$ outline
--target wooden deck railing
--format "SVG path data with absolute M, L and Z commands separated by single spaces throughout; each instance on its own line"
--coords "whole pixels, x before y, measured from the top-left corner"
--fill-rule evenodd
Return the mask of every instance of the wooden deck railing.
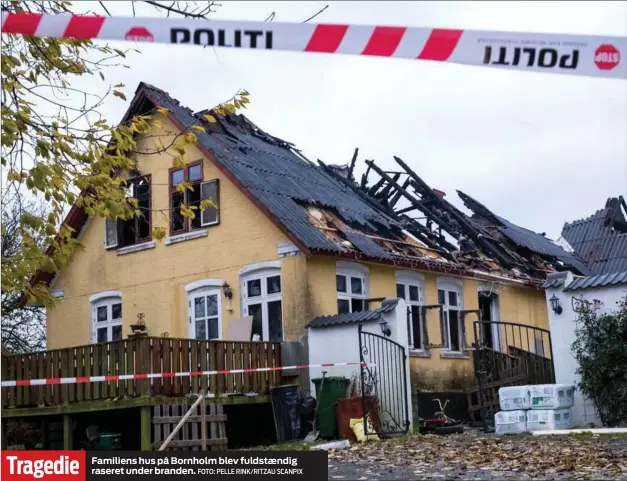
M 28 379 L 178 372 L 256 368 L 281 366 L 280 343 L 216 341 L 147 337 L 19 355 L 2 357 L 2 380 L 21 380 Z M 207 391 L 217 396 L 229 393 L 250 393 L 267 394 L 271 385 L 281 384 L 281 374 L 277 371 L 208 376 L 196 376 L 170 377 L 129 381 L 115 381 L 2 388 L 2 407 L 54 406 L 82 401 L 156 395 L 171 396 L 183 396 Z

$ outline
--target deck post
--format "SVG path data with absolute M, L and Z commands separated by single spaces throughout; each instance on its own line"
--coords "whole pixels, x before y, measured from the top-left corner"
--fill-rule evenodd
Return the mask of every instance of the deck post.
M 73 450 L 73 438 L 72 419 L 70 414 L 64 414 L 63 417 L 63 446 L 64 450 Z
M 140 416 L 141 422 L 141 445 L 140 447 L 141 451 L 152 451 L 152 434 L 151 427 L 152 419 L 151 415 L 152 407 L 150 406 L 144 406 L 140 408 L 141 412 Z

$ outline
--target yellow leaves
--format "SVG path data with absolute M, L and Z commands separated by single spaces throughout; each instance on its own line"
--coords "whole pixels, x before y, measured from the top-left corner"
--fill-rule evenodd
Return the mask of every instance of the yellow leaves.
M 209 114 L 204 114 L 203 116 L 206 121 L 210 123 L 216 123 L 216 121 L 217 121 L 215 117 Z
M 203 199 L 200 203 L 199 209 L 203 211 L 208 208 L 212 208 L 216 209 L 217 207 L 213 200 L 211 199 Z
M 186 217 L 193 219 L 195 218 L 195 215 L 194 210 L 195 206 L 189 207 L 184 204 L 181 204 L 180 211 L 183 216 Z
M 185 192 L 187 188 L 186 184 L 188 183 L 182 182 L 176 185 L 176 191 L 181 192 Z
M 195 134 L 191 132 L 187 132 L 184 136 L 185 143 L 188 144 L 196 144 L 198 140 Z
M 181 168 L 185 166 L 184 157 L 182 154 L 181 156 L 177 156 L 173 158 L 172 166 L 175 168 Z
M 164 107 L 160 107 L 156 109 L 157 112 L 163 115 L 167 115 L 166 116 L 170 113 L 169 109 L 168 109 Z
M 201 133 L 205 133 L 205 129 L 201 126 L 197 125 L 194 125 L 190 128 L 195 131 Z
M 113 95 L 122 99 L 123 100 L 127 100 L 125 95 L 121 91 L 115 90 L 113 91 Z
M 11 182 L 13 181 L 20 182 L 20 183 L 28 176 L 27 172 L 21 171 L 23 172 L 18 172 L 14 170 L 10 170 L 7 174 L 7 180 Z
M 154 227 L 152 231 L 152 236 L 154 239 L 159 241 L 165 238 L 167 233 L 165 228 L 161 227 Z

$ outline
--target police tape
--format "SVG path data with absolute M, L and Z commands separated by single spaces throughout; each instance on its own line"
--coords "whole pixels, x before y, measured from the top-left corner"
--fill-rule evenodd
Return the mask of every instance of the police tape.
M 504 32 L 393 26 L 367 26 L 361 25 L 234 21 L 189 19 L 52 15 L 2 12 L 2 33 L 38 37 L 91 39 L 195 45 L 263 50 L 333 53 L 426 60 L 499 68 L 594 77 L 627 78 L 627 65 L 621 61 L 621 53 L 627 51 L 627 37 Z
M 200 371 L 130 374 L 74 377 L 50 378 L 1 381 L 1 387 L 22 387 L 27 386 L 50 385 L 77 384 L 98 382 L 127 381 L 147 379 L 169 378 L 199 376 L 206 376 L 236 374 L 262 372 L 317 368 L 348 366 L 376 367 L 376 363 L 356 362 L 348 362 L 344 363 L 329 363 L 273 367 L 240 369 L 224 370 Z

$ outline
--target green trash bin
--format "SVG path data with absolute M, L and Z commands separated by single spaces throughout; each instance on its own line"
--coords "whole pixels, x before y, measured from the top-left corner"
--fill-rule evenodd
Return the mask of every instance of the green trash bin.
M 316 424 L 320 437 L 334 439 L 338 437 L 337 416 L 337 400 L 346 398 L 350 380 L 344 377 L 325 377 L 322 385 L 322 378 L 311 379 L 315 386 L 318 408 L 317 419 Z

